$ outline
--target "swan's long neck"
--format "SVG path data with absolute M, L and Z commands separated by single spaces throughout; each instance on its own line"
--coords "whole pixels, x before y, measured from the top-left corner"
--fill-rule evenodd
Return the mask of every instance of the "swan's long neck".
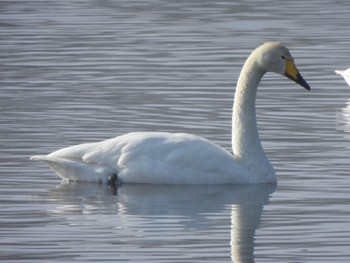
M 266 72 L 258 64 L 253 53 L 247 60 L 242 70 L 237 83 L 233 108 L 232 133 L 232 147 L 235 158 L 249 170 L 253 172 L 260 171 L 263 176 L 273 173 L 273 169 L 266 156 L 263 150 L 260 140 L 257 128 L 256 113 L 255 105 L 257 89 L 261 79 Z

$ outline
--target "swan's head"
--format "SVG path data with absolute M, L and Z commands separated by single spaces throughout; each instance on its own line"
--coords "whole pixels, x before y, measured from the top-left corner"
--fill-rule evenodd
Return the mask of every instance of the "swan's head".
M 259 66 L 267 72 L 274 72 L 285 76 L 294 81 L 306 89 L 310 91 L 310 87 L 300 74 L 295 65 L 294 60 L 289 51 L 284 45 L 278 42 L 266 42 L 257 48 L 254 52 L 257 57 L 258 62 Z

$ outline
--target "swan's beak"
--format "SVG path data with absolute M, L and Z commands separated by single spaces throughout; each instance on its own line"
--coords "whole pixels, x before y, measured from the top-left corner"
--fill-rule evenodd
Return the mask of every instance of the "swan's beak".
M 298 84 L 305 88 L 305 89 L 309 90 L 311 89 L 309 85 L 303 78 L 300 74 L 295 65 L 293 61 L 294 60 L 288 59 L 285 60 L 286 65 L 285 76 L 294 81 Z

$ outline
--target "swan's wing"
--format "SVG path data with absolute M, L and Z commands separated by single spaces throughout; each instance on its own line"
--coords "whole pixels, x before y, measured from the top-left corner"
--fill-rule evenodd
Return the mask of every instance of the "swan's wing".
M 186 134 L 156 133 L 146 133 L 138 132 L 128 134 L 97 143 L 78 145 L 62 149 L 44 157 L 38 156 L 32 158 L 45 162 L 62 177 L 74 180 L 95 181 L 106 181 L 109 175 L 116 173 L 122 182 L 133 183 L 201 184 L 240 183 L 247 181 L 249 177 L 245 169 L 235 161 L 232 155 L 223 149 L 205 139 L 197 136 Z
M 189 134 L 153 133 L 132 133 L 122 139 L 129 142 L 124 145 L 118 161 L 119 177 L 121 181 L 133 183 L 185 184 L 216 184 L 246 182 L 250 179 L 245 169 L 235 161 L 232 155 L 223 149 L 203 138 Z

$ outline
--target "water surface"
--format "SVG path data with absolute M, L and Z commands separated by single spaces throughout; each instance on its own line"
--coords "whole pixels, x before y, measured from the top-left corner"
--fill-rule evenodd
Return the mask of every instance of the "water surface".
M 13 262 L 227 262 L 348 262 L 350 255 L 350 180 L 348 174 L 350 150 L 350 89 L 342 78 L 334 74 L 334 69 L 348 69 L 350 40 L 348 27 L 350 4 L 346 1 L 281 2 L 276 0 L 257 1 L 86 1 L 78 0 L 49 2 L 39 1 L 2 1 L 0 11 L 0 204 L 0 261 Z M 230 150 L 231 112 L 235 83 L 245 59 L 254 47 L 267 40 L 283 41 L 290 48 L 299 69 L 312 88 L 310 93 L 281 76 L 266 74 L 258 94 L 257 111 L 261 138 L 265 149 L 278 174 L 278 185 L 197 187 L 124 185 L 118 189 L 92 184 L 64 184 L 45 166 L 27 159 L 31 155 L 48 153 L 65 146 L 101 140 L 133 131 L 155 131 L 188 132 L 205 137 Z

